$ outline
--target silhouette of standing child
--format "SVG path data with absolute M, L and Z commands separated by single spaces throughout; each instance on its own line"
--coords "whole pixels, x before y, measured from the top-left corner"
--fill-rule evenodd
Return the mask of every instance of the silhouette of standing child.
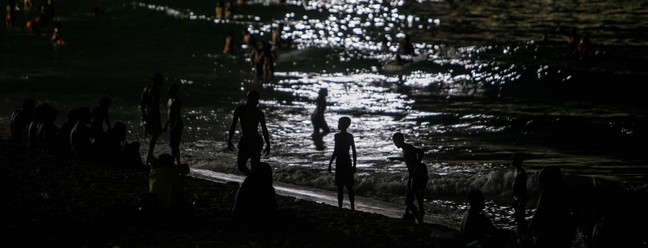
M 314 131 L 313 135 L 320 135 L 320 128 L 322 131 L 321 136 L 330 133 L 330 129 L 326 122 L 324 115 L 324 112 L 326 108 L 326 98 L 328 94 L 328 90 L 325 88 L 321 88 L 319 91 L 318 96 L 316 100 L 316 108 L 311 116 L 311 120 L 313 125 Z
M 423 196 L 422 192 L 424 189 L 417 188 L 426 185 L 418 182 L 415 189 L 413 181 L 424 181 L 427 183 L 427 168 L 424 164 L 421 167 L 421 163 L 424 153 L 424 151 L 404 142 L 404 137 L 402 133 L 396 132 L 392 138 L 395 146 L 402 149 L 403 155 L 402 160 L 405 161 L 408 171 L 408 177 L 406 195 L 405 201 L 407 205 L 404 218 L 407 218 L 410 214 L 414 216 L 420 224 L 423 222 L 423 217 L 424 213 L 423 208 Z M 415 179 L 417 177 L 416 172 L 421 171 L 421 180 Z M 414 202 L 417 198 L 418 200 L 420 211 L 416 206 Z M 423 171 L 423 167 L 425 167 L 425 171 Z
M 515 211 L 515 219 L 517 226 L 517 233 L 522 241 L 526 232 L 526 228 L 525 213 L 526 206 L 528 199 L 526 183 L 527 183 L 527 175 L 526 171 L 523 167 L 523 154 L 519 153 L 514 153 L 512 159 L 512 166 L 514 166 L 516 170 L 516 175 L 513 186 L 513 200 L 512 204 Z
M 328 172 L 332 173 L 332 164 L 337 158 L 335 172 L 335 184 L 338 190 L 338 205 L 341 209 L 343 205 L 343 190 L 345 186 L 348 192 L 351 209 L 355 211 L 354 198 L 354 193 L 353 189 L 354 183 L 354 176 L 356 169 L 356 159 L 357 157 L 353 135 L 347 132 L 347 130 L 351 123 L 351 119 L 348 117 L 341 117 L 338 122 L 338 128 L 341 132 L 336 134 L 334 138 L 335 142 L 334 150 L 329 163 Z M 349 155 L 349 148 L 351 148 L 353 157 L 353 164 Z
M 179 96 L 179 84 L 172 84 L 169 89 L 168 93 L 169 97 L 167 105 L 168 111 L 168 119 L 164 127 L 165 132 L 170 126 L 170 144 L 172 155 L 175 159 L 178 165 L 180 164 L 180 151 L 179 147 L 184 125 L 183 123 L 181 113 L 182 103 Z

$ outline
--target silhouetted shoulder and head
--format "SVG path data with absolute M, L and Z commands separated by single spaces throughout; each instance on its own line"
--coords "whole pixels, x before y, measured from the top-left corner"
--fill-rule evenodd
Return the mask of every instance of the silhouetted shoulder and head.
M 469 191 L 468 196 L 468 201 L 471 210 L 480 211 L 485 208 L 485 198 L 483 194 L 480 190 L 472 189 L 474 190 Z
M 350 127 L 351 123 L 351 119 L 348 117 L 341 117 L 338 122 L 338 129 L 342 130 L 346 130 Z

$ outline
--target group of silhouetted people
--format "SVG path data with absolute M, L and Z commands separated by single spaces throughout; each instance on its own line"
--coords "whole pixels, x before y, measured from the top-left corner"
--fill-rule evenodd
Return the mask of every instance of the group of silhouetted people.
M 527 190 L 528 175 L 523 166 L 525 158 L 522 153 L 514 153 L 510 162 L 515 171 L 515 178 L 512 189 L 513 197 L 511 205 L 516 228 L 515 232 L 497 227 L 483 211 L 486 207 L 484 194 L 479 190 L 470 190 L 468 194 L 469 209 L 465 213 L 462 221 L 459 240 L 466 247 L 534 247 L 550 248 L 571 247 L 576 234 L 578 214 L 575 201 L 575 197 L 563 182 L 563 175 L 558 167 L 547 167 L 540 171 L 538 178 L 541 191 L 537 201 L 536 210 L 528 224 L 526 218 L 526 210 L 529 197 Z M 257 91 L 249 91 L 245 105 L 238 106 L 234 111 L 232 124 L 229 131 L 228 146 L 230 150 L 234 150 L 232 139 L 237 123 L 241 122 L 242 136 L 240 140 L 237 163 L 240 171 L 247 176 L 237 194 L 233 211 L 235 218 L 254 221 L 271 219 L 277 208 L 272 183 L 271 167 L 266 162 L 260 162 L 261 152 L 269 155 L 270 143 L 264 113 L 257 107 L 260 96 Z M 408 170 L 405 200 L 406 209 L 402 219 L 423 224 L 425 212 L 424 206 L 425 190 L 429 181 L 427 165 L 422 162 L 425 151 L 405 142 L 405 136 L 398 131 L 392 138 L 394 145 L 402 151 L 402 157 L 396 158 L 405 162 Z M 357 154 L 353 135 L 347 131 L 351 124 L 351 117 L 341 117 L 338 121 L 338 131 L 334 138 L 334 147 L 328 166 L 329 173 L 333 173 L 333 162 L 336 161 L 334 183 L 337 188 L 338 207 L 343 208 L 344 191 L 346 187 L 351 209 L 355 211 L 354 192 Z M 623 235 L 616 218 L 614 204 L 603 203 L 602 211 L 595 221 L 591 230 L 585 230 L 588 244 L 594 247 L 613 247 L 614 241 L 631 245 L 631 239 Z M 328 134 L 328 127 L 323 120 L 323 112 L 327 90 L 322 87 L 316 100 L 316 109 L 312 116 L 314 137 Z M 615 240 L 615 234 L 625 238 L 625 240 Z M 247 160 L 251 160 L 249 170 L 247 166 Z M 260 126 L 263 135 L 259 135 L 258 130 Z
M 13 112 L 10 125 L 11 139 L 15 143 L 25 145 L 29 150 L 75 157 L 83 160 L 109 161 L 120 167 L 133 168 L 143 168 L 139 152 L 139 142 L 129 142 L 126 137 L 128 131 L 125 122 L 116 122 L 111 126 L 108 109 L 111 105 L 111 99 L 107 97 L 101 97 L 98 105 L 92 108 L 82 107 L 69 109 L 67 113 L 67 120 L 59 127 L 55 123 L 59 112 L 47 102 L 38 104 L 32 99 L 25 99 L 21 108 Z
M 15 0 L 8 0 L 6 6 L 5 25 L 9 28 L 17 25 L 17 19 L 24 19 L 25 28 L 31 33 L 36 34 L 40 34 L 43 27 L 53 27 L 53 32 L 50 40 L 57 46 L 63 45 L 64 43 L 60 33 L 61 26 L 60 22 L 55 21 L 55 7 L 54 0 L 43 0 L 38 2 L 38 8 L 34 9 L 32 0 L 27 0 L 21 1 L 22 5 L 18 5 Z M 19 14 L 16 10 L 22 10 L 22 13 Z
M 639 247 L 638 242 L 631 236 L 618 217 L 618 206 L 614 195 L 619 192 L 603 192 L 601 201 L 598 212 L 593 215 L 593 219 L 583 219 L 577 204 L 577 197 L 570 188 L 565 185 L 562 172 L 558 167 L 546 167 L 539 172 L 538 179 L 538 184 L 540 191 L 535 211 L 528 223 L 525 218 L 525 213 L 528 196 L 526 188 L 527 180 L 526 171 L 523 167 L 524 155 L 520 153 L 514 153 L 511 164 L 516 169 L 516 175 L 513 185 L 513 200 L 512 204 L 517 232 L 513 232 L 496 227 L 486 215 L 481 212 L 485 207 L 485 199 L 483 193 L 479 190 L 473 189 L 468 194 L 469 209 L 464 215 L 461 227 L 461 238 L 466 247 L 522 247 L 545 248 L 568 248 L 573 246 L 579 226 L 579 221 L 589 222 L 588 227 L 579 227 L 584 237 L 583 243 L 588 247 Z
M 272 80 L 274 77 L 275 66 L 278 56 L 278 52 L 282 49 L 287 49 L 291 48 L 293 44 L 292 39 L 284 38 L 282 37 L 285 24 L 280 22 L 272 32 L 270 40 L 259 40 L 251 33 L 247 30 L 244 30 L 240 38 L 242 47 L 253 68 L 255 81 L 262 81 L 266 82 Z M 232 54 L 236 52 L 239 45 L 237 42 L 237 38 L 232 30 L 227 30 L 225 38 L 225 44 L 223 50 L 223 54 Z
M 139 105 L 146 134 L 150 136 L 146 167 L 141 160 L 139 142 L 130 142 L 126 139 L 127 127 L 123 122 L 110 122 L 109 108 L 113 105 L 110 97 L 101 97 L 98 104 L 92 109 L 84 107 L 70 109 L 67 114 L 67 121 L 59 127 L 55 124 L 57 110 L 48 103 L 37 104 L 33 99 L 26 99 L 21 108 L 12 113 L 10 127 L 12 142 L 27 145 L 30 150 L 53 152 L 96 161 L 106 159 L 119 166 L 134 168 L 145 168 L 149 170 L 149 191 L 144 198 L 143 211 L 150 217 L 164 222 L 177 218 L 190 209 L 183 192 L 183 178 L 190 172 L 188 164 L 181 164 L 179 148 L 184 127 L 179 84 L 172 84 L 168 89 L 167 120 L 163 126 L 160 110 L 161 99 L 160 92 L 165 78 L 157 72 L 143 91 Z M 577 228 L 578 211 L 570 190 L 565 186 L 560 169 L 556 167 L 548 167 L 539 172 L 538 180 L 540 190 L 536 210 L 529 223 L 524 218 L 529 197 L 527 191 L 527 173 L 523 166 L 524 154 L 514 153 L 511 164 L 515 169 L 512 205 L 517 232 L 497 228 L 482 211 L 486 207 L 484 194 L 479 190 L 471 190 L 468 194 L 469 209 L 465 213 L 461 224 L 460 239 L 466 247 L 541 247 L 564 248 L 571 247 Z M 245 104 L 235 107 L 227 141 L 228 150 L 234 151 L 233 137 L 240 121 L 241 135 L 238 143 L 237 168 L 246 177 L 237 192 L 232 211 L 233 218 L 247 223 L 268 222 L 277 217 L 276 194 L 272 184 L 272 169 L 269 164 L 261 161 L 261 155 L 270 153 L 270 138 L 264 113 L 258 106 L 261 97 L 258 91 L 252 90 L 247 93 Z M 418 223 L 424 223 L 424 201 L 428 180 L 428 167 L 422 162 L 425 151 L 406 142 L 403 133 L 397 132 L 392 135 L 393 144 L 402 151 L 402 157 L 396 158 L 405 162 L 407 170 L 404 219 Z M 335 160 L 335 174 L 334 183 L 337 188 L 338 207 L 343 208 L 344 189 L 347 189 L 351 210 L 355 210 L 354 191 L 357 157 L 354 136 L 348 131 L 352 120 L 348 117 L 341 117 L 338 121 L 337 132 L 334 137 L 334 148 L 328 164 L 328 172 L 332 173 Z M 615 214 L 617 210 L 613 202 L 606 201 L 588 236 L 588 242 L 594 247 L 613 247 L 616 241 L 630 243 L 629 239 L 617 240 L 623 233 Z M 314 135 L 324 136 L 330 132 L 324 117 L 328 89 L 320 88 L 316 102 L 316 108 L 311 117 Z M 155 156 L 154 150 L 159 134 L 170 129 L 170 140 L 171 154 L 165 153 Z
M 240 172 L 250 178 L 260 164 L 262 150 L 265 155 L 270 154 L 270 141 L 264 113 L 257 107 L 260 97 L 259 91 L 251 90 L 247 95 L 246 103 L 237 107 L 234 111 L 227 142 L 229 151 L 234 151 L 234 145 L 232 141 L 239 120 L 242 134 L 238 144 L 237 166 Z M 345 116 L 338 119 L 338 127 L 339 132 L 334 135 L 334 148 L 328 166 L 328 172 L 333 174 L 333 162 L 336 161 L 334 183 L 337 188 L 338 204 L 339 208 L 343 208 L 344 194 L 344 189 L 347 189 L 351 209 L 355 210 L 354 191 L 357 156 L 354 138 L 347 130 L 351 125 L 351 118 Z M 422 162 L 424 151 L 406 143 L 402 133 L 396 133 L 393 138 L 394 144 L 403 151 L 403 157 L 408 169 L 408 176 L 406 198 L 406 217 L 423 224 L 424 210 L 424 193 L 428 180 L 427 166 Z M 324 113 L 328 91 L 326 88 L 320 88 L 316 103 L 316 108 L 311 117 L 313 128 L 313 138 L 324 136 L 330 132 L 324 117 Z M 247 167 L 247 160 L 250 160 L 250 168 Z M 257 133 L 260 127 L 263 135 Z M 414 203 L 418 201 L 418 207 Z

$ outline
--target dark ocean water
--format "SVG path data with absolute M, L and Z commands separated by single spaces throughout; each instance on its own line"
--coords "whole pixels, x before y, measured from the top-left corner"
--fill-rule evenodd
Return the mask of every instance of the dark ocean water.
M 387 159 L 401 154 L 390 140 L 393 132 L 404 132 L 407 142 L 423 149 L 431 179 L 428 189 L 430 207 L 455 217 L 462 212 L 465 193 L 473 187 L 485 192 L 497 223 L 511 228 L 508 204 L 514 173 L 508 165 L 512 152 L 529 154 L 525 165 L 530 174 L 528 185 L 532 195 L 537 195 L 536 173 L 545 166 L 558 166 L 568 177 L 568 183 L 584 196 L 604 180 L 621 185 L 627 197 L 629 226 L 636 229 L 646 216 L 645 205 L 630 205 L 634 197 L 645 197 L 647 190 L 648 161 L 646 157 L 648 124 L 644 85 L 648 78 L 648 3 L 640 1 L 291 1 L 284 4 L 256 0 L 234 6 L 234 19 L 214 20 L 215 2 L 202 0 L 84 1 L 57 0 L 56 13 L 66 45 L 55 47 L 49 40 L 52 28 L 45 26 L 41 35 L 28 34 L 22 24 L 34 11 L 17 10 L 17 23 L 21 25 L 0 30 L 0 77 L 1 123 L 8 123 L 10 114 L 26 96 L 52 103 L 59 111 L 58 123 L 63 123 L 67 109 L 82 106 L 93 107 L 103 95 L 112 97 L 111 120 L 126 122 L 130 128 L 130 139 L 147 142 L 140 127 L 137 105 L 141 91 L 153 73 L 160 72 L 166 76 L 165 89 L 171 83 L 181 83 L 186 128 L 181 149 L 184 160 L 196 168 L 235 173 L 235 154 L 226 151 L 226 140 L 232 112 L 250 89 L 260 90 L 273 145 L 271 156 L 263 158 L 273 166 L 275 180 L 301 187 L 333 189 L 333 177 L 325 171 L 332 149 L 332 135 L 325 136 L 321 142 L 312 141 L 310 117 L 319 88 L 329 88 L 326 121 L 334 128 L 340 116 L 350 116 L 358 153 L 357 194 L 391 202 L 402 202 L 406 172 L 403 164 Z M 283 38 L 294 40 L 294 48 L 279 50 L 274 81 L 257 83 L 242 47 L 232 54 L 222 54 L 226 31 L 233 30 L 239 43 L 243 29 L 266 41 L 280 22 L 285 23 Z M 395 69 L 383 66 L 392 59 L 402 35 L 409 34 L 422 61 Z M 588 36 L 593 43 L 591 56 L 579 57 L 566 44 L 566 33 L 574 27 L 581 37 Z M 380 53 L 380 41 L 387 37 L 391 53 Z M 159 150 L 168 152 L 166 135 L 160 141 Z M 91 11 L 96 6 L 106 13 L 95 17 Z M 8 125 L 1 125 L 1 136 L 7 137 Z

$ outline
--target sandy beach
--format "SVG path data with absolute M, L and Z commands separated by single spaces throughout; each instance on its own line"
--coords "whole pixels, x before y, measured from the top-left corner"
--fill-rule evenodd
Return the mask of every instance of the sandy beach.
M 116 168 L 108 164 L 99 164 L 28 151 L 23 147 L 1 141 L 0 168 L 3 182 L 2 201 L 3 236 L 7 238 L 6 243 L 14 243 L 21 247 L 456 247 L 455 230 L 434 224 L 419 225 L 380 215 L 349 210 L 287 197 L 278 196 L 278 207 L 296 218 L 269 225 L 247 226 L 233 221 L 230 214 L 238 184 L 234 183 L 223 184 L 190 177 L 185 180 L 185 196 L 194 202 L 194 214 L 174 226 L 158 225 L 141 221 L 139 210 L 141 194 L 147 192 L 147 172 Z
M 597 218 L 608 189 L 618 200 L 620 225 L 645 248 L 648 243 L 648 162 L 644 153 L 648 143 L 648 114 L 642 86 L 647 79 L 648 43 L 641 35 L 648 25 L 644 1 L 599 1 L 586 5 L 572 1 L 469 1 L 248 1 L 236 7 L 231 20 L 214 17 L 215 1 L 101 0 L 78 1 L 56 0 L 55 22 L 36 29 L 26 24 L 40 14 L 40 0 L 31 9 L 16 5 L 13 24 L 0 29 L 0 126 L 0 231 L 7 247 L 460 247 L 456 230 L 467 207 L 465 196 L 472 189 L 481 189 L 487 198 L 486 213 L 496 226 L 509 230 L 515 226 L 511 204 L 515 171 L 509 164 L 513 152 L 527 153 L 529 202 L 526 217 L 532 217 L 540 191 L 537 176 L 543 168 L 560 167 L 578 205 L 579 231 L 572 247 L 582 248 Z M 128 125 L 128 140 L 142 143 L 140 154 L 146 156 L 149 136 L 145 134 L 138 105 L 142 90 L 156 71 L 163 74 L 162 110 L 166 112 L 167 88 L 173 84 L 181 85 L 185 123 L 180 157 L 195 172 L 185 180 L 185 196 L 193 205 L 193 211 L 173 226 L 146 222 L 141 210 L 143 194 L 148 192 L 148 171 L 129 170 L 112 165 L 61 157 L 8 143 L 10 116 L 26 97 L 53 106 L 58 112 L 54 125 L 61 127 L 70 109 L 95 106 L 101 96 L 111 97 L 110 120 Z M 233 111 L 252 88 L 261 91 L 260 107 L 266 116 L 272 144 L 272 154 L 262 159 L 272 165 L 280 213 L 286 217 L 268 225 L 249 225 L 233 221 L 231 211 L 240 180 L 213 182 L 196 171 L 238 176 L 235 154 L 226 148 Z M 342 115 L 354 119 L 350 129 L 357 141 L 356 208 L 361 198 L 396 206 L 390 215 L 336 208 L 334 176 L 326 171 L 334 145 L 335 125 Z M 394 132 L 405 132 L 410 143 L 424 150 L 430 178 L 425 195 L 428 224 L 419 225 L 397 218 L 404 200 L 407 166 L 394 158 L 403 154 L 392 142 Z M 257 79 L 241 31 L 251 32 L 259 41 L 269 41 L 278 24 L 285 24 L 281 36 L 294 45 L 278 52 L 273 80 L 264 83 Z M 320 88 L 328 88 L 326 119 L 334 132 L 320 139 L 313 139 L 311 119 L 317 94 Z M 411 36 L 421 61 L 406 66 L 388 67 L 405 33 Z M 593 53 L 584 58 L 565 42 L 568 29 L 576 26 L 580 35 L 591 35 Z M 333 194 L 329 202 L 284 196 L 280 189 L 313 189 Z M 169 152 L 167 132 L 158 139 L 156 155 Z M 235 52 L 224 53 L 227 32 L 234 32 Z M 55 26 L 63 43 L 52 41 Z M 384 39 L 389 40 L 386 53 L 380 47 Z M 384 211 L 384 205 L 364 204 Z

